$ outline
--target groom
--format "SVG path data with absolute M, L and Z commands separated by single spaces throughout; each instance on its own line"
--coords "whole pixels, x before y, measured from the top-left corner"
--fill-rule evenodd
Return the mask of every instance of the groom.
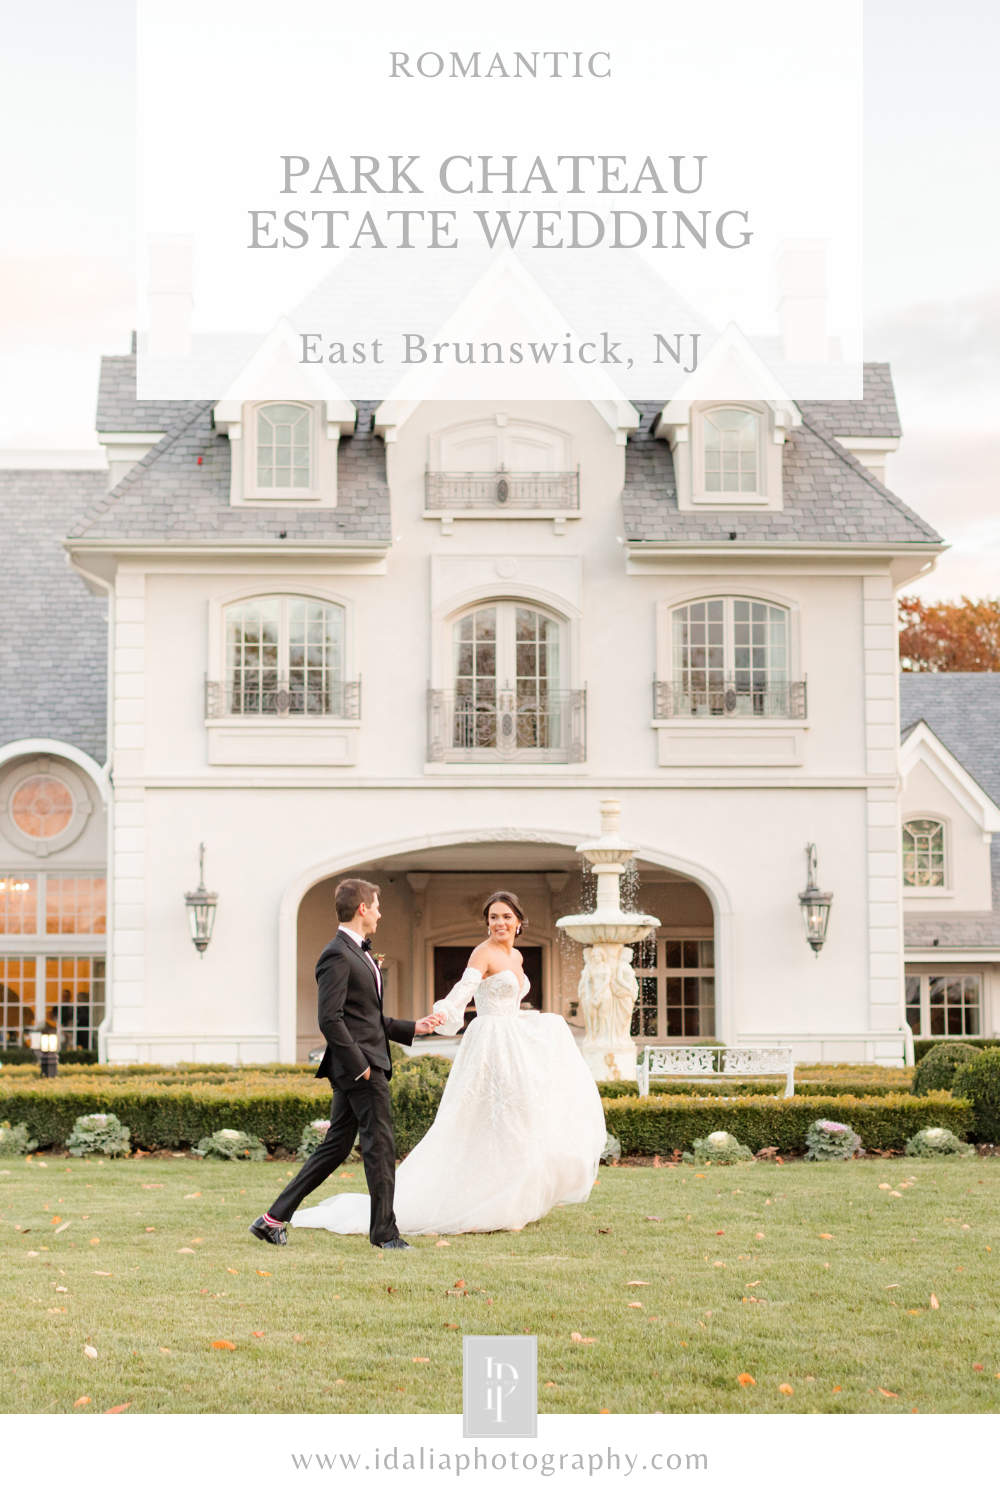
M 250 1225 L 252 1235 L 280 1246 L 287 1243 L 285 1225 L 303 1200 L 348 1158 L 358 1133 L 371 1202 L 370 1241 L 383 1249 L 413 1249 L 400 1237 L 394 1214 L 395 1152 L 388 1081 L 392 1072 L 388 1041 L 410 1044 L 415 1034 L 431 1033 L 443 1019 L 433 1014 L 415 1022 L 386 1018 L 382 1010 L 382 979 L 378 964 L 370 956 L 371 939 L 379 920 L 378 886 L 357 878 L 343 881 L 334 892 L 340 930 L 321 955 L 316 970 L 319 993 L 319 1024 L 328 1045 L 316 1076 L 329 1078 L 334 1093 L 327 1136 L 267 1211 Z

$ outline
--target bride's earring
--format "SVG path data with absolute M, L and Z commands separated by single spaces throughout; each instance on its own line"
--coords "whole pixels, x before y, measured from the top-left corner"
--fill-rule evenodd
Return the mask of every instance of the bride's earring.
M 523 930 L 522 924 L 518 924 L 515 936 L 520 936 Z

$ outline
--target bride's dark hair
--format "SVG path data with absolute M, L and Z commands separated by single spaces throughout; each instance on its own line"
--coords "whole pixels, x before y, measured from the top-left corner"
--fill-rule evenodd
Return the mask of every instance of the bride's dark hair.
M 485 903 L 483 910 L 483 916 L 489 931 L 489 912 L 492 905 L 499 902 L 504 903 L 512 909 L 518 919 L 518 926 L 515 936 L 519 936 L 528 924 L 518 898 L 509 891 L 500 890 L 493 893 Z

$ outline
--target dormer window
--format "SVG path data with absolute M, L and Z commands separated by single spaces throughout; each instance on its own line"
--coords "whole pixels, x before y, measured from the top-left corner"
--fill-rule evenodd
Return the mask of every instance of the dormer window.
M 725 407 L 709 410 L 704 417 L 704 477 L 706 494 L 733 493 L 758 493 L 758 418 L 754 412 L 738 408 Z
M 282 495 L 297 491 L 308 491 L 311 486 L 311 414 L 309 407 L 288 403 L 277 403 L 258 408 L 256 415 L 256 469 L 258 490 Z
M 945 887 L 945 852 L 944 827 L 941 822 L 931 819 L 914 819 L 903 824 L 902 834 L 903 852 L 903 886 L 914 888 Z

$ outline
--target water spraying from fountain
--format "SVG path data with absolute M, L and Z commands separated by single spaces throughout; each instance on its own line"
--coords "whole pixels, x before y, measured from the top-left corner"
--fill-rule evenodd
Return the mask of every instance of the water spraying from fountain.
M 634 867 L 635 846 L 625 842 L 620 835 L 620 802 L 614 798 L 601 800 L 601 835 L 577 847 L 596 875 L 596 896 L 592 912 L 560 918 L 556 926 L 580 944 L 585 944 L 584 965 L 578 992 L 586 1033 L 582 1051 L 595 1080 L 635 1079 L 637 1050 L 629 1031 L 639 985 L 632 967 L 633 949 L 625 945 L 647 939 L 659 924 L 655 918 L 642 913 L 622 909 L 622 878 L 631 863 Z M 638 877 L 636 873 L 630 899 L 635 900 Z

